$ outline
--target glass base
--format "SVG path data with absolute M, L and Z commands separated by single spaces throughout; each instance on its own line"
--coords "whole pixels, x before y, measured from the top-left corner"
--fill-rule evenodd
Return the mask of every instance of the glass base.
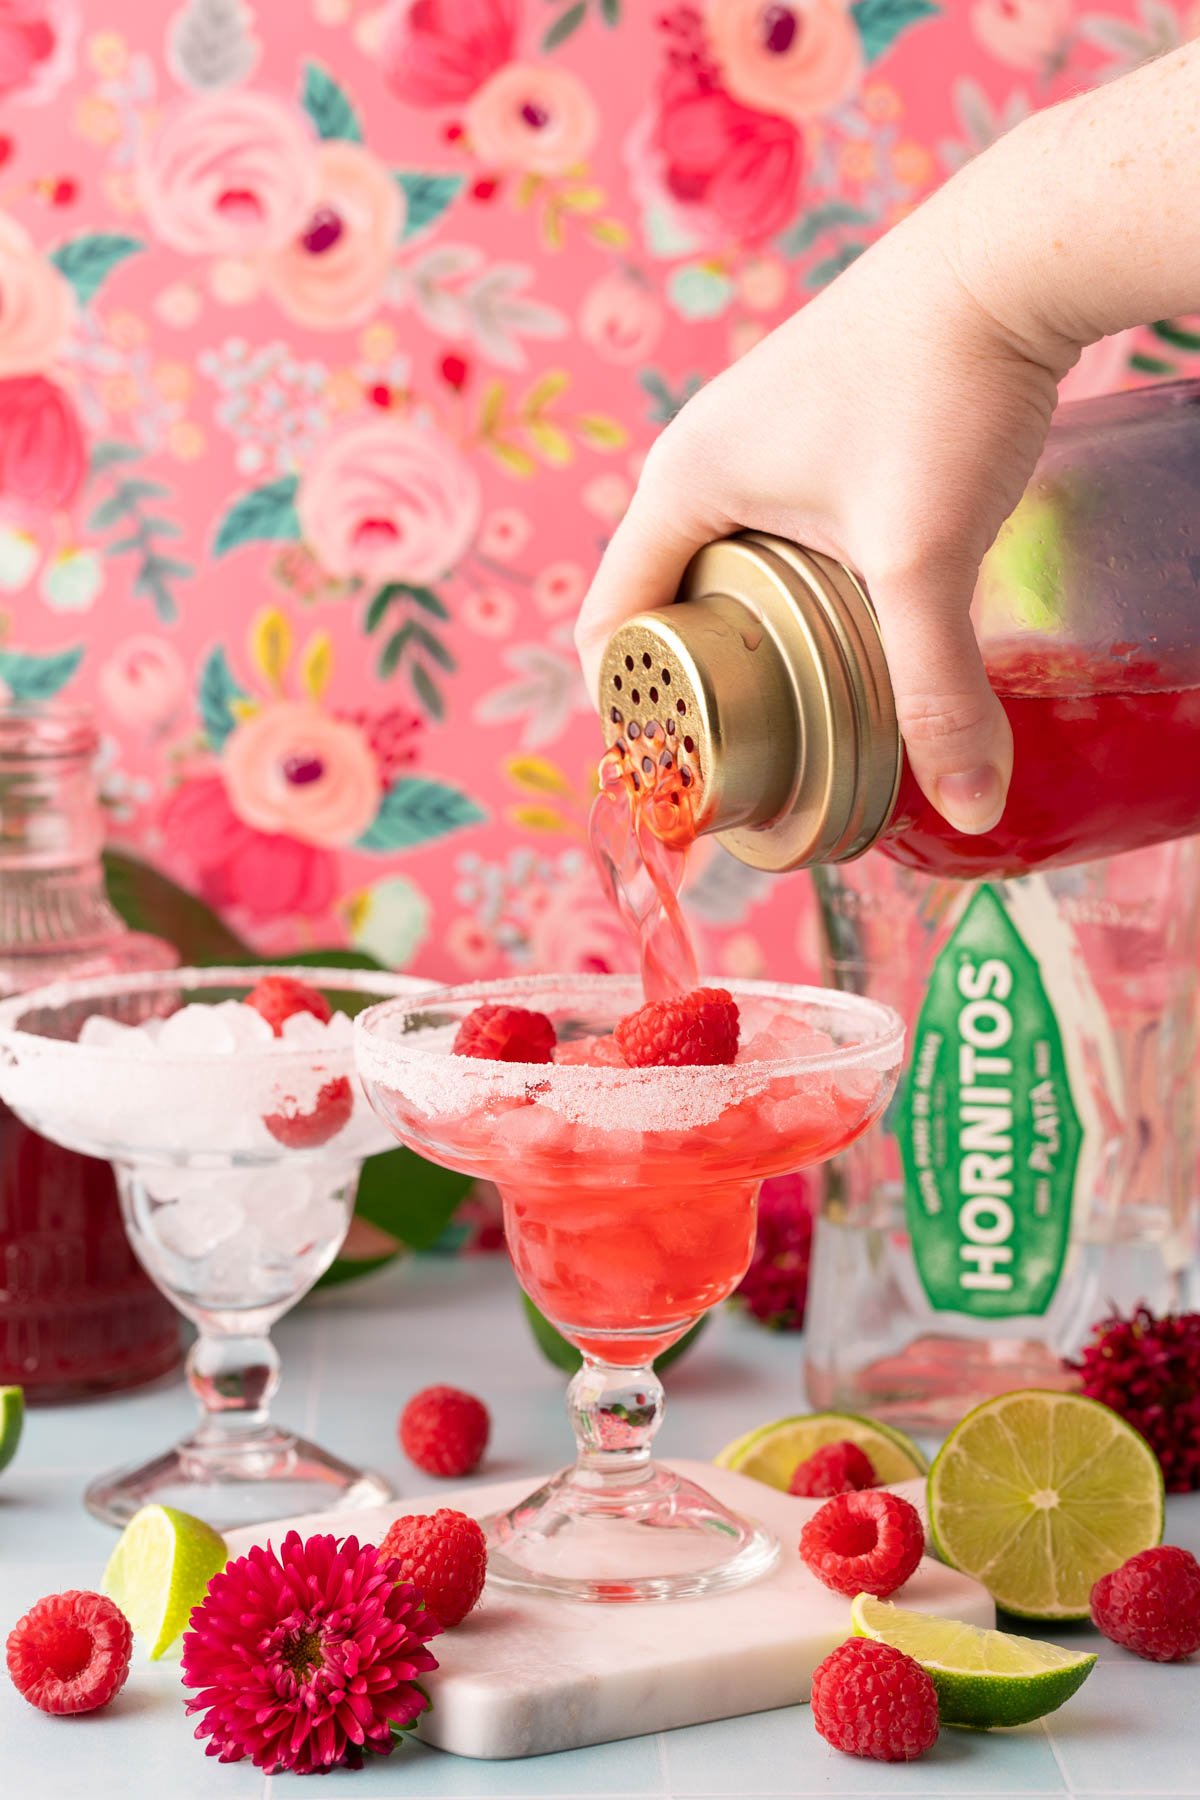
M 153 1503 L 168 1505 L 201 1518 L 220 1531 L 313 1512 L 382 1505 L 394 1497 L 383 1478 L 351 1466 L 321 1448 L 274 1425 L 244 1435 L 212 1434 L 204 1427 L 161 1455 L 141 1465 L 115 1470 L 96 1479 L 85 1491 L 85 1504 L 94 1517 L 122 1528 L 143 1505 Z
M 767 1574 L 777 1561 L 780 1546 L 768 1531 L 730 1511 L 693 1482 L 664 1466 L 650 1463 L 620 1477 L 576 1467 L 563 1472 L 508 1512 L 482 1521 L 488 1540 L 488 1576 L 494 1581 L 584 1601 L 614 1603 L 689 1598 L 743 1586 Z

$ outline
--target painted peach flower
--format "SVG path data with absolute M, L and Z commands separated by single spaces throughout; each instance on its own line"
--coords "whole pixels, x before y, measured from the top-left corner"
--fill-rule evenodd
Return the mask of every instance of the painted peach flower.
M 1039 71 L 1052 63 L 1062 48 L 1071 26 L 1074 0 L 978 0 L 971 13 L 971 22 L 976 36 L 985 49 L 1000 62 L 1014 68 Z
M 512 63 L 501 69 L 476 93 L 465 111 L 465 125 L 475 153 L 485 165 L 546 176 L 561 174 L 585 158 L 597 135 L 599 116 L 591 95 L 576 76 L 563 68 Z
M 235 257 L 279 251 L 304 229 L 318 202 L 319 177 L 314 138 L 299 110 L 269 95 L 248 89 L 194 95 L 171 111 L 143 150 L 137 176 L 139 196 L 152 230 L 170 247 L 190 254 Z
M 172 645 L 161 638 L 143 634 L 124 641 L 100 668 L 98 679 L 100 693 L 110 711 L 123 722 L 149 733 L 161 732 L 177 717 L 186 696 L 188 677 L 185 663 Z
M 304 469 L 296 499 L 303 536 L 330 575 L 341 577 L 359 576 L 380 583 L 390 581 L 431 582 L 455 566 L 471 542 L 479 522 L 480 491 L 477 473 L 458 450 L 438 432 L 386 417 L 353 423 L 321 444 Z
M 506 507 L 494 510 L 484 519 L 479 533 L 478 546 L 481 554 L 499 562 L 507 563 L 517 556 L 529 540 L 532 532 L 532 524 L 527 516 L 516 508 Z
M 0 97 L 37 105 L 51 99 L 73 74 L 81 19 L 77 0 L 0 0 Z
M 401 190 L 389 171 L 369 150 L 347 140 L 322 144 L 317 152 L 318 189 L 315 207 L 300 234 L 266 260 L 266 284 L 285 313 L 299 323 L 318 329 L 338 329 L 369 318 L 379 304 L 405 212 Z
M 464 623 L 481 636 L 491 638 L 502 638 L 510 632 L 517 616 L 517 603 L 515 597 L 505 589 L 497 585 L 470 592 L 463 600 L 461 610 Z
M 53 364 L 63 346 L 76 312 L 71 289 L 55 267 L 38 250 L 22 225 L 5 213 L 0 213 L 0 376 L 33 373 Z
M 746 105 L 799 123 L 834 110 L 856 90 L 863 70 L 862 45 L 848 0 L 793 0 L 787 4 L 761 0 L 706 0 L 705 27 L 709 44 L 730 93 Z
M 663 329 L 664 313 L 660 299 L 651 283 L 633 271 L 616 269 L 598 280 L 585 295 L 579 314 L 580 336 L 603 358 L 617 364 L 638 363 L 653 350 Z
M 87 453 L 81 424 L 69 395 L 55 383 L 38 374 L 0 379 L 0 496 L 45 513 L 70 506 L 82 486 L 87 467 Z
M 563 561 L 549 565 L 536 576 L 533 583 L 533 593 L 536 604 L 543 613 L 551 617 L 577 611 L 583 599 L 587 584 L 583 569 L 575 562 Z
M 266 706 L 236 727 L 223 746 L 222 761 L 230 802 L 238 818 L 259 831 L 284 834 L 326 848 L 352 844 L 363 834 L 378 812 L 381 789 L 377 763 L 365 734 L 357 725 L 333 717 L 311 702 L 280 701 Z
M 519 0 L 396 0 L 382 36 L 380 59 L 386 81 L 397 98 L 414 105 L 430 107 L 461 103 L 469 98 L 487 78 L 512 58 L 519 20 Z

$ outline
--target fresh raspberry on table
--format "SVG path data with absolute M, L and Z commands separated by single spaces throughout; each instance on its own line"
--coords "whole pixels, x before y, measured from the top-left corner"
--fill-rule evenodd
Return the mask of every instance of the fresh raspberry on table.
M 1200 1565 L 1193 1554 L 1177 1546 L 1160 1546 L 1137 1553 L 1116 1570 L 1100 1578 L 1091 1592 L 1091 1621 L 1108 1639 L 1148 1660 L 1164 1662 L 1180 1660 L 1200 1650 Z
M 309 1013 L 322 1023 L 328 1023 L 332 1016 L 332 1010 L 325 998 L 317 989 L 295 978 L 284 975 L 269 975 L 260 979 L 246 996 L 245 1004 L 256 1009 L 271 1027 L 275 1037 L 282 1036 L 284 1021 L 298 1013 Z
M 442 1507 L 432 1515 L 405 1515 L 393 1522 L 378 1547 L 379 1558 L 396 1558 L 400 1565 L 400 1578 L 421 1590 L 425 1605 L 445 1630 L 457 1626 L 478 1603 L 484 1588 L 487 1563 L 486 1539 L 478 1521 L 461 1512 Z
M 804 1175 L 796 1174 L 767 1179 L 760 1190 L 754 1251 L 749 1268 L 732 1297 L 733 1302 L 771 1330 L 800 1331 L 804 1326 L 813 1234 L 811 1191 Z
M 47 1713 L 62 1715 L 94 1711 L 108 1704 L 125 1684 L 129 1669 L 133 1637 L 129 1621 L 112 1600 L 97 1593 L 73 1590 L 43 1598 L 14 1626 L 7 1639 L 7 1667 L 15 1687 L 32 1705 Z
M 739 1036 L 739 1011 L 727 989 L 701 988 L 674 1000 L 650 1002 L 618 1022 L 613 1033 L 628 1065 L 635 1067 L 656 1067 L 731 1064 L 736 1059 Z
M 857 1445 L 847 1440 L 821 1446 L 808 1458 L 798 1465 L 791 1479 L 789 1491 L 792 1495 L 813 1498 L 827 1498 L 850 1492 L 873 1488 L 878 1485 L 876 1473 L 868 1455 Z
M 452 1047 L 455 1055 L 514 1063 L 548 1063 L 553 1060 L 556 1038 L 554 1026 L 545 1014 L 527 1009 L 495 1003 L 479 1005 L 461 1022 Z
M 298 1110 L 294 1096 L 283 1096 L 279 1111 L 264 1116 L 263 1123 L 272 1136 L 287 1148 L 298 1150 L 314 1149 L 328 1142 L 349 1122 L 354 1110 L 354 1096 L 349 1078 L 341 1076 L 326 1083 L 319 1089 L 314 1106 L 306 1111 Z
M 916 1508 L 901 1496 L 876 1489 L 842 1494 L 828 1500 L 804 1526 L 799 1543 L 799 1554 L 812 1573 L 833 1591 L 852 1597 L 863 1591 L 885 1599 L 904 1585 L 919 1565 L 925 1550 L 924 1528 Z
M 425 1473 L 441 1477 L 465 1476 L 473 1471 L 481 1460 L 490 1435 L 490 1416 L 484 1404 L 472 1395 L 450 1386 L 434 1385 L 421 1391 L 410 1399 L 402 1411 L 398 1431 L 401 1447 L 412 1462 Z
M 812 1711 L 817 1732 L 833 1747 L 849 1755 L 888 1762 L 913 1761 L 934 1745 L 940 1729 L 936 1689 L 929 1675 L 916 1661 L 890 1645 L 855 1637 L 839 1646 L 816 1668 L 812 1680 Z

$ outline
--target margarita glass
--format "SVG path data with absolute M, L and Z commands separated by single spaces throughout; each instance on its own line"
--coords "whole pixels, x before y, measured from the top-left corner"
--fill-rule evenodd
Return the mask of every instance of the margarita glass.
M 128 1240 L 153 1281 L 199 1330 L 186 1362 L 189 1380 L 202 1412 L 198 1429 L 150 1461 L 102 1475 L 85 1492 L 89 1511 L 118 1526 L 149 1501 L 174 1505 L 222 1528 L 326 1508 L 375 1504 L 391 1498 L 387 1484 L 269 1421 L 268 1404 L 279 1383 L 279 1358 L 268 1332 L 332 1262 L 350 1224 L 360 1163 L 391 1142 L 358 1087 L 349 1014 L 386 996 L 414 996 L 424 984 L 401 977 L 337 969 L 209 968 L 68 980 L 23 994 L 0 1005 L 0 1097 L 33 1129 L 59 1146 L 113 1162 Z M 336 1011 L 327 1025 L 306 1014 L 285 1021 L 281 1038 L 242 1000 L 261 977 L 287 973 L 320 990 Z
M 742 1050 L 731 1066 L 613 1067 L 612 1026 L 642 1004 L 641 984 L 630 976 L 532 977 L 445 989 L 371 1008 L 356 1020 L 358 1066 L 370 1100 L 402 1141 L 436 1162 L 496 1183 L 503 1198 L 508 1246 L 523 1289 L 585 1358 L 567 1396 L 578 1461 L 508 1513 L 487 1520 L 491 1577 L 587 1600 L 674 1599 L 743 1584 L 771 1568 L 779 1548 L 763 1528 L 732 1513 L 695 1484 L 650 1459 L 651 1442 L 663 1419 L 663 1396 L 652 1362 L 737 1285 L 750 1260 L 761 1180 L 825 1160 L 857 1138 L 881 1114 L 895 1086 L 904 1042 L 900 1017 L 879 1003 L 830 991 L 743 981 L 731 988 L 741 1014 Z M 489 1001 L 548 1014 L 559 1038 L 554 1064 L 508 1063 L 452 1054 L 456 1029 L 474 1008 Z

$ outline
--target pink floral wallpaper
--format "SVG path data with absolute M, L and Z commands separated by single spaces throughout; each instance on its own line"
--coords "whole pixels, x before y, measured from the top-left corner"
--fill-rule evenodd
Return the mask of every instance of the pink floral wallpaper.
M 570 649 L 571 617 L 654 434 L 698 385 L 824 284 L 940 180 L 1030 110 L 1175 45 L 1200 27 L 1200 7 L 1154 0 L 422 0 L 177 0 L 0 0 L 0 693 L 78 695 L 96 705 L 104 734 L 103 777 L 114 835 L 206 899 L 265 954 L 338 941 L 447 977 L 523 966 L 624 967 L 629 956 L 590 876 L 583 837 L 598 742 Z M 759 877 L 706 848 L 689 885 L 710 970 L 794 974 L 810 967 L 808 885 Z M 1072 381 L 1077 390 L 1180 371 L 1200 348 L 1188 322 L 1170 322 L 1098 350 Z

